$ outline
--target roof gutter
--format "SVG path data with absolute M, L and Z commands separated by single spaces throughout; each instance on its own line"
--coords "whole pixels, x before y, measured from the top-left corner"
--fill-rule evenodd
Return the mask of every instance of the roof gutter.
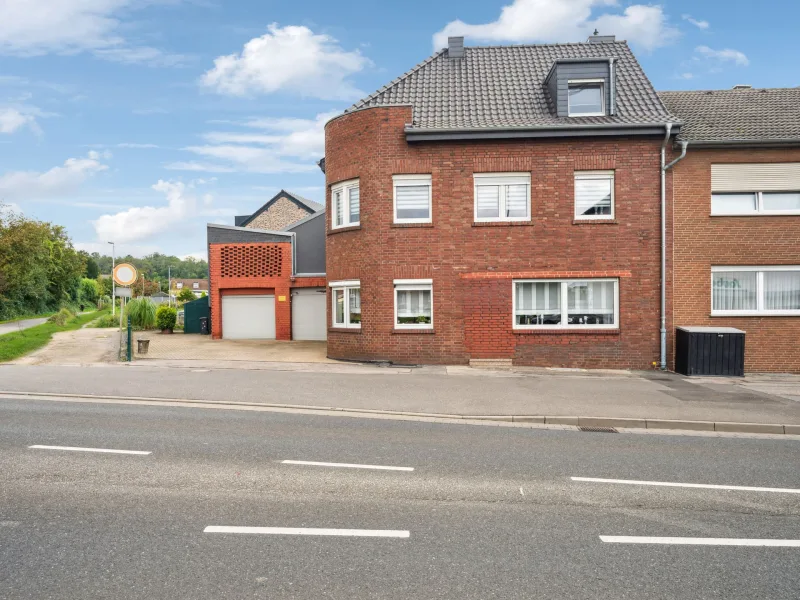
M 775 148 L 795 146 L 800 145 L 800 138 L 789 138 L 785 139 L 765 140 L 739 140 L 721 141 L 709 140 L 705 141 L 701 140 L 691 140 L 691 144 L 695 148 L 724 149 L 722 148 Z
M 659 366 L 662 371 L 667 369 L 667 341 L 666 318 L 666 286 L 667 282 L 666 263 L 667 240 L 666 229 L 666 171 L 686 156 L 688 142 L 681 140 L 681 154 L 670 163 L 666 164 L 666 147 L 671 136 L 674 124 L 665 123 L 665 136 L 661 146 L 660 155 L 660 178 L 661 196 L 660 200 L 661 216 L 661 275 L 660 298 L 660 362 Z
M 580 125 L 549 127 L 507 127 L 444 129 L 429 128 L 423 129 L 410 126 L 406 126 L 404 131 L 408 142 L 421 141 L 444 141 L 486 139 L 547 138 L 614 136 L 620 136 L 663 135 L 663 125 L 653 124 L 586 124 Z M 673 130 L 676 134 L 679 129 L 679 125 L 675 124 Z

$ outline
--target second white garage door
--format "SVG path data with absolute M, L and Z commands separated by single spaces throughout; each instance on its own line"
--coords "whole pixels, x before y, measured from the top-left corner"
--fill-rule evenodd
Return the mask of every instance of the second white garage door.
M 275 296 L 258 295 L 236 296 L 222 296 L 222 337 L 226 339 L 275 339 L 276 335 L 275 316 Z
M 326 288 L 301 288 L 292 290 L 292 340 L 314 340 L 325 341 L 327 337 Z

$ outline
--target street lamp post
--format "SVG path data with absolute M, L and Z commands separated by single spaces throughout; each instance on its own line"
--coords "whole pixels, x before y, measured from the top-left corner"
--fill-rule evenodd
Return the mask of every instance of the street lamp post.
M 115 314 L 115 284 L 113 275 L 113 271 L 115 267 L 115 242 L 106 242 L 112 246 L 112 318 Z

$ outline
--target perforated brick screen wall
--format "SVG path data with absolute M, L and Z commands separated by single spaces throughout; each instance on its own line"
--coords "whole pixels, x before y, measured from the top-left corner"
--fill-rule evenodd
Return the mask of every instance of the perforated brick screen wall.
M 221 278 L 276 277 L 282 276 L 282 254 L 280 246 L 276 245 L 226 245 L 221 247 Z

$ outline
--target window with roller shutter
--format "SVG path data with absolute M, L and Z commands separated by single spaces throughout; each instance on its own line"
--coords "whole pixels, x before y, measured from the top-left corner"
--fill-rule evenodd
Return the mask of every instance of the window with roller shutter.
M 474 216 L 475 222 L 529 221 L 530 217 L 530 174 L 522 173 L 509 173 L 505 174 L 474 174 L 474 195 L 475 201 Z
M 393 179 L 394 189 L 394 223 L 432 223 L 432 188 L 430 175 L 394 175 Z
M 575 220 L 609 220 L 614 218 L 614 171 L 584 171 L 575 173 L 574 189 L 575 193 Z

